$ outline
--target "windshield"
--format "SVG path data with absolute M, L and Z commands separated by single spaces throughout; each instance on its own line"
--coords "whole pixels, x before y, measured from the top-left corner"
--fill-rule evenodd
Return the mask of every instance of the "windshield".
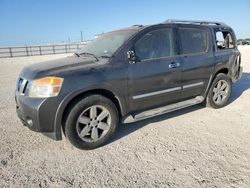
M 138 30 L 119 30 L 121 31 L 116 31 L 104 34 L 99 36 L 95 39 L 92 41 L 88 43 L 82 48 L 78 51 L 78 53 L 79 55 L 84 54 L 92 54 L 98 57 L 111 57 L 120 46 Z

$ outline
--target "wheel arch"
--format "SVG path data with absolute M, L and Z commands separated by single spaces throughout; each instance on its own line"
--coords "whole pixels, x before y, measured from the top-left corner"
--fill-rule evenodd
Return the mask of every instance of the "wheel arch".
M 213 99 L 213 91 L 214 93 L 213 89 L 216 84 L 218 80 L 219 80 L 221 79 L 217 76 L 219 75 L 220 76 L 224 76 L 226 81 L 226 79 L 228 79 L 230 87 L 230 91 L 229 95 L 227 94 L 229 96 L 225 96 L 227 97 L 226 101 L 227 101 L 230 95 L 232 87 L 232 81 L 230 77 L 231 76 L 227 76 L 229 75 L 225 73 L 226 70 L 219 70 L 219 72 L 218 70 L 214 76 L 213 81 L 212 81 L 208 91 L 206 95 L 206 100 L 205 98 L 204 104 L 209 107 L 218 108 L 220 108 L 226 105 L 226 102 L 225 102 L 221 104 L 216 104 L 212 101 Z M 211 98 L 212 96 L 212 100 Z
M 126 104 L 125 100 L 114 92 L 109 89 L 99 88 L 93 88 L 93 89 L 78 91 L 71 94 L 64 99 L 59 106 L 56 113 L 54 129 L 56 133 L 57 140 L 61 140 L 62 138 L 62 134 L 63 122 L 65 121 L 66 115 L 68 112 L 71 106 L 75 104 L 78 101 L 88 95 L 94 94 L 98 94 L 103 96 L 111 100 L 115 105 L 118 111 L 119 117 L 121 118 L 124 114 L 126 110 Z
M 211 77 L 206 88 L 206 91 L 204 93 L 204 97 L 206 98 L 210 88 L 215 79 L 218 74 L 222 73 L 228 75 L 229 75 L 229 69 L 226 67 L 221 67 L 214 71 L 214 74 L 211 74 Z
M 216 71 L 213 77 L 213 81 L 217 75 L 221 73 L 226 74 L 224 75 L 229 75 L 229 69 L 225 67 L 223 68 L 222 68 Z

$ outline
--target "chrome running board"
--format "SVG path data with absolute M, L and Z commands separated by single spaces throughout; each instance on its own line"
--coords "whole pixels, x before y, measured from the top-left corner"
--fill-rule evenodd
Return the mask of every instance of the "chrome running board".
M 159 115 L 161 115 L 170 112 L 180 109 L 188 107 L 193 105 L 198 104 L 204 101 L 204 97 L 200 96 L 197 96 L 197 97 L 187 100 L 172 104 L 166 106 L 153 109 L 142 112 L 134 115 L 130 115 L 123 120 L 123 123 L 130 123 L 138 121 L 152 117 Z

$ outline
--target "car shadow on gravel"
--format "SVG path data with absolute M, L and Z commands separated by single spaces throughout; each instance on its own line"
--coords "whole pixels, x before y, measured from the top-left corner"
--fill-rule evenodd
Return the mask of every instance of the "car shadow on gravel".
M 140 121 L 134 123 L 124 124 L 120 124 L 116 132 L 109 142 L 106 144 L 109 144 L 113 142 L 122 138 L 123 137 L 127 136 L 135 131 L 136 131 L 142 128 L 147 125 L 151 124 L 152 123 L 158 122 L 172 118 L 179 116 L 183 114 L 191 113 L 192 112 L 203 108 L 205 107 L 201 104 L 199 104 L 194 106 L 193 106 L 182 109 L 164 114 Z
M 229 104 L 233 103 L 236 99 L 238 99 L 242 94 L 243 93 L 247 90 L 250 89 L 250 73 L 244 72 L 242 75 L 241 79 L 237 82 L 238 83 L 233 84 L 232 93 L 228 103 Z
M 202 104 L 200 104 L 193 106 L 189 107 L 179 110 L 151 118 L 137 122 L 128 124 L 121 124 L 112 138 L 107 144 L 109 144 L 126 136 L 142 128 L 147 125 L 151 124 L 152 123 L 158 122 L 172 118 L 195 111 L 200 109 L 205 108 Z M 229 100 L 229 104 L 233 103 L 236 99 L 240 97 L 244 91 L 250 89 L 250 73 L 243 73 L 241 79 L 237 83 L 233 85 L 232 92 L 231 96 Z

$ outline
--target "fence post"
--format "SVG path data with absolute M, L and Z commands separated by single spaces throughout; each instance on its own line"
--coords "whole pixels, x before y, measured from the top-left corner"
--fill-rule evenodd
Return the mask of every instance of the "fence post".
M 13 57 L 12 50 L 13 49 L 9 48 L 10 53 L 10 57 Z
M 77 44 L 77 50 L 79 50 L 79 44 Z
M 54 45 L 52 46 L 53 50 L 53 54 L 55 54 L 55 46 Z
M 67 54 L 67 44 L 65 44 L 65 50 Z
M 30 48 L 30 54 L 28 55 L 33 56 L 32 47 L 30 45 L 29 50 Z
M 41 46 L 39 46 L 40 55 L 42 55 Z
M 29 56 L 28 49 L 27 45 L 26 47 L 26 52 L 27 56 Z

